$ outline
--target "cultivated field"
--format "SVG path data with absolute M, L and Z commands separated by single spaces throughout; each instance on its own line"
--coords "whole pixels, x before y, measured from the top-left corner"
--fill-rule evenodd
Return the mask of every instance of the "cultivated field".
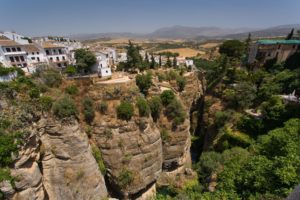
M 176 49 L 167 49 L 155 52 L 155 53 L 166 52 L 179 53 L 179 56 L 186 57 L 193 57 L 199 55 L 197 54 L 203 55 L 206 53 L 203 51 L 201 51 L 189 48 L 178 48 Z

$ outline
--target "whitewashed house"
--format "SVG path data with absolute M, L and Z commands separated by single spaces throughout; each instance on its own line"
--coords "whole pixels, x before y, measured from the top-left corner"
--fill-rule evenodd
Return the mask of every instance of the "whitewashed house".
M 24 45 L 27 44 L 29 44 L 29 40 L 28 40 L 29 38 L 22 35 L 18 34 L 14 32 L 2 32 L 4 33 L 0 33 L 0 36 L 4 36 L 9 39 L 16 42 L 16 43 Z
M 119 54 L 118 52 L 118 57 L 117 61 L 120 62 L 126 62 L 127 60 L 127 53 L 125 52 L 120 52 Z
M 110 68 L 109 61 L 109 55 L 105 53 L 101 52 L 96 52 L 95 55 L 97 60 L 96 64 L 92 67 L 92 72 L 96 72 L 97 73 L 102 77 L 108 77 L 112 75 L 111 66 Z
M 56 45 L 50 42 L 43 42 L 42 45 L 41 45 L 44 50 L 49 63 L 50 64 L 51 64 L 58 67 L 58 68 L 62 68 L 67 67 L 67 66 L 69 63 L 69 58 L 66 52 L 66 48 L 63 46 Z
M 44 50 L 36 44 L 35 43 L 31 43 L 33 44 L 24 45 L 24 48 L 27 54 L 27 60 L 29 72 L 31 73 L 35 72 L 36 68 L 39 66 L 48 64 L 48 60 L 47 58 Z
M 25 72 L 29 72 L 28 67 L 27 59 L 27 55 L 25 50 L 23 46 L 19 44 L 14 41 L 6 39 L 3 39 L 3 36 L 0 41 L 0 61 L 4 67 L 9 67 L 14 66 L 22 68 L 24 71 Z
M 190 66 L 194 66 L 194 64 L 193 60 L 189 59 L 186 59 L 185 63 L 187 67 L 188 66 L 189 67 Z

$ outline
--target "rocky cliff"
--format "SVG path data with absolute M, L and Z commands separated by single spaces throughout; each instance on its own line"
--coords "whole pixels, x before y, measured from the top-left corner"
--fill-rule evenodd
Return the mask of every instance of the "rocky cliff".
M 12 168 L 11 173 L 15 180 L 15 187 L 4 181 L 0 185 L 0 190 L 10 199 L 103 199 L 109 196 L 121 199 L 148 199 L 155 196 L 157 184 L 161 185 L 168 184 L 170 179 L 175 180 L 178 174 L 185 174 L 191 163 L 190 153 L 191 137 L 190 131 L 193 118 L 193 112 L 197 110 L 198 103 L 203 94 L 204 85 L 198 72 L 184 74 L 187 84 L 183 92 L 178 92 L 174 82 L 163 83 L 175 92 L 177 98 L 182 104 L 187 114 L 183 123 L 174 128 L 166 116 L 163 113 L 155 123 L 151 116 L 141 118 L 136 108 L 133 116 L 129 121 L 118 119 L 116 109 L 122 100 L 130 101 L 135 106 L 137 98 L 142 96 L 135 83 L 135 79 L 130 79 L 120 82 L 101 82 L 96 79 L 74 80 L 66 81 L 66 84 L 78 85 L 79 94 L 73 97 L 76 102 L 78 110 L 82 111 L 82 97 L 88 97 L 92 99 L 96 107 L 102 102 L 107 103 L 107 112 L 96 111 L 94 121 L 88 125 L 84 120 L 83 113 L 79 112 L 78 117 L 61 120 L 56 119 L 52 114 L 39 113 L 31 123 L 27 124 L 29 134 L 25 139 Z M 150 89 L 149 97 L 160 94 L 164 89 L 160 83 L 155 83 Z M 167 140 L 162 134 L 163 129 L 167 130 L 168 134 Z

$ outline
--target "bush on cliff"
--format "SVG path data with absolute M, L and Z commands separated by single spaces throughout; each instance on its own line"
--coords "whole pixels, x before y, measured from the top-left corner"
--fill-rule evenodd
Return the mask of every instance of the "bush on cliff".
M 148 117 L 150 112 L 150 110 L 149 106 L 147 102 L 144 98 L 139 98 L 137 101 L 137 106 L 139 111 L 139 115 L 142 117 Z
M 166 90 L 162 92 L 160 96 L 162 103 L 162 104 L 166 106 L 167 105 L 172 102 L 173 99 L 175 99 L 175 93 L 174 95 L 173 91 L 169 90 Z
M 161 100 L 159 96 L 153 96 L 148 102 L 151 112 L 151 115 L 154 121 L 157 121 L 158 117 L 159 119 L 161 108 L 162 108 L 162 104 Z
M 92 99 L 87 97 L 88 98 L 86 98 L 83 100 L 84 114 L 85 121 L 90 124 L 93 120 L 95 116 L 94 109 L 94 103 Z
M 122 101 L 120 105 L 117 108 L 117 114 L 118 118 L 124 120 L 128 120 L 126 121 L 130 120 L 134 113 L 134 109 L 132 104 L 130 102 L 126 101 Z
M 67 117 L 76 116 L 78 112 L 76 106 L 74 102 L 70 97 L 66 96 L 56 101 L 53 107 L 53 111 L 54 115 L 58 117 L 60 119 L 66 118 Z

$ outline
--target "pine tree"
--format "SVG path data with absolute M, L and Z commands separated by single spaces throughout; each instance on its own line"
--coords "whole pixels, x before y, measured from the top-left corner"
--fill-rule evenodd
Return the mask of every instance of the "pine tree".
M 162 59 L 160 54 L 159 56 L 159 65 L 161 68 L 162 64 Z
M 173 67 L 176 68 L 177 66 L 177 60 L 176 56 L 174 56 L 173 61 Z
M 293 38 L 294 32 L 294 27 L 288 35 L 287 34 L 286 40 L 291 40 Z
M 153 69 L 154 69 L 156 65 L 155 60 L 153 54 L 151 55 L 151 59 L 150 68 Z
M 248 37 L 245 42 L 246 48 L 248 51 L 251 41 L 252 41 L 251 36 L 251 32 L 250 34 L 249 32 Z

